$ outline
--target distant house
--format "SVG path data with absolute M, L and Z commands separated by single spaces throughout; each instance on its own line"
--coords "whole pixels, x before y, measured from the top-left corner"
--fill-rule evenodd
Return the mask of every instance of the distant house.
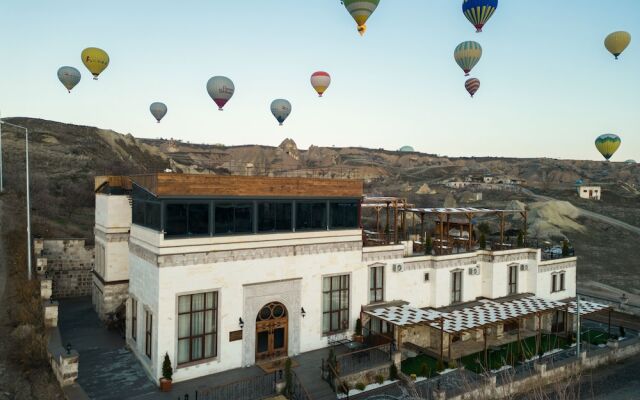
M 468 182 L 458 181 L 453 181 L 445 183 L 445 187 L 446 186 L 450 188 L 460 189 L 465 187 L 470 184 Z
M 580 198 L 588 199 L 593 200 L 601 200 L 601 193 L 602 191 L 600 186 L 579 185 L 577 188 L 578 194 Z
M 494 177 L 492 176 L 484 176 L 483 178 L 483 182 L 489 184 L 494 182 Z

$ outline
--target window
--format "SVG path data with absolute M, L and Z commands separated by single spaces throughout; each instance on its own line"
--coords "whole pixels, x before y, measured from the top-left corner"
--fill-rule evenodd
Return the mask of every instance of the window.
M 553 274 L 552 277 L 552 285 L 551 292 L 553 293 L 558 291 L 557 288 L 558 288 L 557 283 L 557 274 Z
M 209 292 L 183 296 L 179 296 L 178 301 L 178 364 L 182 364 L 194 361 L 215 357 L 217 354 L 217 315 L 218 301 L 217 292 Z
M 132 222 L 135 224 L 157 230 L 161 230 L 161 212 L 160 203 L 157 199 L 147 192 L 134 185 L 132 193 Z
M 518 269 L 518 265 L 512 265 L 508 267 L 509 271 L 508 270 L 509 275 L 508 284 L 508 293 L 509 295 L 518 293 L 517 292 L 517 281 Z
M 429 273 L 425 273 L 424 276 L 424 280 L 425 282 L 429 281 Z
M 331 228 L 358 228 L 359 226 L 358 216 L 359 212 L 359 204 L 356 202 L 331 202 L 330 205 Z
M 456 303 L 462 301 L 462 279 L 463 275 L 462 271 L 453 271 L 451 274 L 451 303 Z
M 215 208 L 215 234 L 248 233 L 253 232 L 253 203 L 248 202 L 246 203 L 216 203 Z
M 327 228 L 327 206 L 326 202 L 300 202 L 296 204 L 296 230 L 318 230 Z
M 153 315 L 149 310 L 145 310 L 145 353 L 150 360 L 152 357 L 152 337 L 153 319 Z
M 384 266 L 369 267 L 369 280 L 370 284 L 369 301 L 371 303 L 383 301 L 384 293 Z
M 565 289 L 565 274 L 566 273 L 562 272 L 558 275 L 560 276 L 560 287 L 559 289 L 560 291 L 564 291 Z
M 565 282 L 565 271 L 563 271 L 556 273 L 552 274 L 552 293 L 556 292 L 563 291 L 566 289 Z
M 349 323 L 349 275 L 342 275 L 323 278 L 323 333 L 329 333 L 336 332 L 348 329 Z
M 209 203 L 180 204 L 170 203 L 166 205 L 166 232 L 167 236 L 207 235 L 209 234 Z
M 132 298 L 131 305 L 131 336 L 134 341 L 137 341 L 137 323 L 138 303 L 136 299 Z
M 292 231 L 292 214 L 293 204 L 286 202 L 260 202 L 258 205 L 258 232 Z

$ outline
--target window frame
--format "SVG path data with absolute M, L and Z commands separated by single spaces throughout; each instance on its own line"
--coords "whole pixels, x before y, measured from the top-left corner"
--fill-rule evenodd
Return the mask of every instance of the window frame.
M 518 292 L 518 279 L 519 265 L 509 265 L 508 268 L 508 278 L 507 295 L 517 294 Z
M 218 358 L 219 348 L 218 341 L 219 337 L 218 334 L 220 329 L 218 317 L 219 305 L 219 290 L 209 290 L 202 292 L 197 292 L 180 294 L 176 296 L 176 361 L 178 367 L 184 367 L 190 365 L 204 362 Z M 203 313 L 203 330 L 202 334 L 193 335 L 193 313 Z M 180 336 L 180 315 L 189 315 L 189 336 Z M 181 361 L 180 352 L 180 341 L 187 339 L 189 344 L 187 361 Z M 204 307 L 200 310 L 193 310 L 193 297 L 200 294 L 204 295 Z M 199 339 L 201 344 L 201 358 L 193 358 L 193 339 Z M 181 297 L 189 297 L 189 312 L 180 312 L 179 306 Z M 212 336 L 213 355 L 209 356 L 205 356 L 206 342 L 206 337 L 210 335 Z M 206 312 L 212 311 L 213 325 L 212 332 L 206 332 Z M 210 293 L 213 297 L 211 308 L 207 308 L 206 298 Z
M 551 293 L 555 293 L 558 292 L 557 287 L 558 287 L 557 282 L 558 284 L 558 277 L 557 279 L 558 274 L 557 273 L 553 273 L 552 275 L 551 273 Z
M 459 303 L 463 301 L 463 284 L 464 270 L 461 269 L 451 270 L 451 290 L 450 294 L 451 296 L 450 301 L 451 299 L 451 304 Z M 459 289 L 456 290 L 456 276 L 459 276 Z
M 152 361 L 152 345 L 153 323 L 153 313 L 149 309 L 145 308 L 145 355 Z
M 353 199 L 342 199 L 340 200 L 330 200 L 328 205 L 327 212 L 327 225 L 329 230 L 342 230 L 359 229 L 361 225 L 360 217 L 361 213 L 360 209 L 361 205 L 361 201 Z M 332 209 L 334 205 L 343 204 L 347 203 L 354 206 L 355 206 L 355 226 L 334 226 L 333 221 L 333 214 Z
M 131 336 L 132 340 L 137 342 L 137 333 L 138 311 L 138 301 L 134 298 L 132 296 L 131 309 Z
M 350 321 L 350 298 L 351 278 L 350 274 L 340 274 L 336 275 L 322 276 L 322 283 L 322 333 L 324 336 L 346 331 L 349 329 Z M 334 292 L 338 292 L 338 308 L 333 308 L 332 296 Z M 338 314 L 338 327 L 334 328 L 332 325 L 332 314 Z M 341 326 L 344 321 L 340 321 L 340 313 L 346 312 L 347 317 L 346 322 L 346 327 Z M 329 309 L 325 311 L 324 304 L 324 299 L 325 295 L 329 295 Z M 339 288 L 335 289 L 333 287 L 333 278 L 337 278 L 339 278 Z M 346 297 L 347 301 L 346 308 L 342 305 L 343 292 L 346 292 Z M 329 325 L 326 330 L 324 320 L 326 314 L 328 314 Z M 325 284 L 324 286 L 325 279 L 329 279 L 329 290 L 324 290 Z M 346 288 L 342 287 L 343 278 L 346 278 Z
M 190 199 L 186 200 L 182 199 L 172 199 L 170 200 L 163 200 L 161 203 L 161 211 L 162 215 L 161 222 L 161 227 L 164 237 L 168 239 L 185 238 L 194 238 L 211 236 L 214 228 L 212 225 L 212 214 L 214 211 L 211 200 L 201 199 Z M 186 206 L 186 233 L 176 234 L 169 234 L 168 231 L 169 218 L 168 207 L 171 205 L 182 205 Z M 190 205 L 206 205 L 208 214 L 207 219 L 207 233 L 198 233 L 194 234 L 190 233 L 190 226 L 189 222 L 190 216 Z
M 299 200 L 295 201 L 294 214 L 294 226 L 296 232 L 301 231 L 301 232 L 310 231 L 325 231 L 330 230 L 329 223 L 330 218 L 329 211 L 329 201 L 324 199 L 307 199 L 303 200 Z M 300 206 L 305 205 L 312 205 L 315 204 L 324 204 L 324 216 L 323 227 L 300 227 L 299 224 L 302 220 L 299 215 Z M 311 219 L 313 222 L 313 206 L 310 211 L 311 211 Z
M 295 201 L 293 200 L 260 199 L 255 201 L 256 202 L 255 211 L 255 216 L 256 234 L 284 233 L 295 232 L 295 220 L 294 215 L 296 211 L 295 206 Z M 261 216 L 260 205 L 266 203 L 274 205 L 279 204 L 285 204 L 290 206 L 290 225 L 289 229 L 282 230 L 277 228 L 278 220 L 276 210 L 276 215 L 274 223 L 274 230 L 261 230 L 260 224 L 261 220 Z
M 375 264 L 369 267 L 369 304 L 383 302 L 385 297 L 384 289 L 385 283 L 385 268 L 384 264 Z M 378 270 L 381 270 L 380 277 L 380 282 L 378 282 Z M 380 296 L 377 295 L 381 292 Z

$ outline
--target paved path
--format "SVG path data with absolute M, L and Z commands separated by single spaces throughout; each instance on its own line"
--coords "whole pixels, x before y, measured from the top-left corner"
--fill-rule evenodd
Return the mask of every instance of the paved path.
M 305 353 L 293 358 L 298 362 L 298 366 L 293 368 L 303 386 L 314 400 L 336 400 L 336 395 L 331 388 L 328 383 L 321 378 L 321 373 L 322 359 L 328 357 L 328 349 L 322 349 Z
M 92 307 L 91 298 L 64 299 L 60 301 L 59 318 L 59 325 L 63 344 L 68 343 L 80 354 L 78 382 L 90 398 L 97 400 L 127 399 L 146 394 L 156 394 L 157 390 L 138 363 L 134 355 L 124 347 L 124 341 L 118 333 L 107 330 L 101 322 Z

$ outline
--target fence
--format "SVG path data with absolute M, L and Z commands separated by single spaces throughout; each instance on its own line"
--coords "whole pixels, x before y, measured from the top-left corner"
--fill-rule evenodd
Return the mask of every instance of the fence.
M 230 383 L 202 389 L 195 391 L 195 396 L 190 398 L 194 400 L 219 400 L 242 399 L 259 399 L 278 394 L 276 386 L 277 380 L 277 375 L 274 371 L 274 373 L 257 376 L 237 381 Z M 189 395 L 185 395 L 185 400 L 189 399 Z
M 336 361 L 337 369 L 342 376 L 369 369 L 376 366 L 390 363 L 392 356 L 392 343 L 388 343 L 377 346 L 363 349 L 337 356 Z

